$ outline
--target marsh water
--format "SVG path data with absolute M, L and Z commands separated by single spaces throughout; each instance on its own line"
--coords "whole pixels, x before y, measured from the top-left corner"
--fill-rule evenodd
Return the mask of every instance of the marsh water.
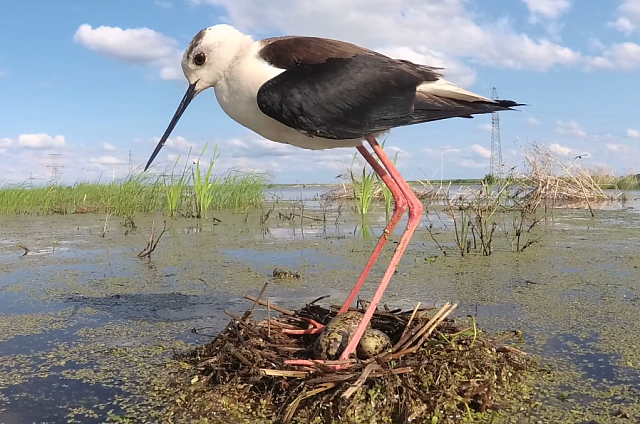
M 167 360 L 195 344 L 204 343 L 229 323 L 224 311 L 242 312 L 252 305 L 243 295 L 256 295 L 268 281 L 267 295 L 274 304 L 295 309 L 320 296 L 331 295 L 322 302 L 339 304 L 356 280 L 386 223 L 384 208 L 381 204 L 364 219 L 353 212 L 351 203 L 327 204 L 316 199 L 322 188 L 274 190 L 280 200 L 264 224 L 260 222 L 269 208 L 242 213 L 214 212 L 202 220 L 135 215 L 135 229 L 119 218 L 90 215 L 0 217 L 0 424 L 130 421 L 156 423 L 153 413 L 163 406 L 155 401 Z M 537 359 L 546 373 L 527 396 L 528 401 L 518 414 L 503 418 L 508 422 L 609 423 L 637 423 L 640 419 L 640 218 L 639 193 L 630 193 L 627 204 L 592 205 L 595 217 L 585 208 L 554 209 L 528 236 L 534 243 L 521 253 L 514 252 L 510 216 L 498 216 L 492 256 L 472 252 L 462 258 L 454 243 L 444 212 L 430 205 L 382 301 L 392 308 L 413 308 L 418 300 L 424 305 L 459 304 L 454 317 L 474 316 L 479 328 L 492 333 L 519 330 L 524 340 L 515 346 Z M 360 295 L 370 298 L 407 220 L 401 222 Z M 157 236 L 165 220 L 168 228 L 150 258 L 141 259 L 136 256 L 147 245 L 152 222 Z M 300 279 L 272 280 L 274 267 L 300 272 Z

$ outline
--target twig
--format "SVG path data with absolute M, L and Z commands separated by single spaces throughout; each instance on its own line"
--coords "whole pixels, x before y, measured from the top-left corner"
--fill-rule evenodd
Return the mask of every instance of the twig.
M 235 321 L 231 321 L 232 327 L 233 327 L 238 339 L 242 345 L 242 346 L 246 348 L 248 347 L 239 329 L 238 325 Z
M 335 387 L 335 383 L 326 383 L 320 387 L 303 393 L 296 398 L 289 406 L 283 418 L 283 423 L 288 423 L 292 419 L 295 412 L 298 406 L 302 400 L 320 393 L 332 388 Z
M 107 230 L 108 220 L 112 213 L 113 212 L 109 212 L 109 209 L 106 214 L 105 220 L 103 228 L 102 236 L 104 239 Z
M 405 328 L 401 336 L 399 341 L 403 340 L 409 330 L 415 316 L 418 310 L 421 303 L 419 302 L 418 302 L 415 307 Z M 393 348 L 397 347 L 397 343 L 395 347 Z
M 18 247 L 24 250 L 24 253 L 20 256 L 26 256 L 30 251 L 27 247 L 21 244 L 19 244 Z
M 371 372 L 377 367 L 379 368 L 379 365 L 371 363 L 366 366 L 364 370 L 356 382 L 343 393 L 342 398 L 347 399 L 353 395 L 364 383 L 368 377 Z
M 268 337 L 270 337 L 271 329 L 271 320 L 270 316 L 271 312 L 271 308 L 270 299 L 267 299 L 267 319 L 268 333 Z
M 271 305 L 272 309 L 285 315 L 294 316 L 296 315 L 296 313 L 292 311 L 282 307 L 280 307 L 276 305 Z M 251 300 L 263 306 L 267 306 L 267 302 L 250 295 L 244 295 L 245 299 Z
M 231 346 L 231 344 L 228 344 L 227 346 L 229 350 L 232 354 L 234 356 L 239 360 L 246 366 L 252 368 L 254 365 L 245 358 L 241 353 Z
M 154 224 L 152 221 L 151 235 L 148 243 L 145 249 L 138 254 L 138 258 L 142 258 L 146 257 L 150 258 L 152 252 L 154 252 L 160 240 L 164 233 L 168 230 L 166 226 L 166 221 L 165 219 L 163 229 L 156 240 L 154 242 Z
M 266 289 L 268 285 L 268 281 L 267 283 L 265 283 L 258 296 L 254 302 L 250 310 L 246 311 L 243 315 L 243 320 L 249 318 L 252 314 L 256 306 L 259 302 Z
M 284 370 L 264 369 L 260 369 L 265 375 L 270 376 L 292 377 L 293 378 L 305 378 L 309 374 L 307 371 L 289 370 Z

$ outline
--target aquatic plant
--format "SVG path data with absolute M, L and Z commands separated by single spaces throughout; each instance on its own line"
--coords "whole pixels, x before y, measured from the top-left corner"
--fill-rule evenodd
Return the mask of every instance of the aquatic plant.
M 212 177 L 212 172 L 215 162 L 219 156 L 217 153 L 217 144 L 215 145 L 213 155 L 209 163 L 208 168 L 204 176 L 202 174 L 200 168 L 200 162 L 203 155 L 205 154 L 208 144 L 205 145 L 196 163 L 195 172 L 192 168 L 192 179 L 196 202 L 195 206 L 197 218 L 206 218 L 206 212 L 210 206 L 215 194 L 215 183 Z
M 125 178 L 105 184 L 98 182 L 81 182 L 70 186 L 56 185 L 33 187 L 25 183 L 21 184 L 5 185 L 0 187 L 0 214 L 103 214 L 107 213 L 122 217 L 129 217 L 137 213 L 147 213 L 164 212 L 171 217 L 180 214 L 187 216 L 204 216 L 206 210 L 217 209 L 231 209 L 235 211 L 241 211 L 251 207 L 259 207 L 264 199 L 264 191 L 267 181 L 265 176 L 257 173 L 232 170 L 220 176 L 213 176 L 210 172 L 199 179 L 196 176 L 194 185 L 189 185 L 192 177 L 199 173 L 198 168 L 193 173 L 187 164 L 181 172 L 175 172 L 178 160 L 170 171 L 160 174 L 132 173 Z
M 187 169 L 186 162 L 182 173 L 176 177 L 174 174 L 175 169 L 180 159 L 180 155 L 179 154 L 169 176 L 163 178 L 163 182 L 169 216 L 174 217 L 180 204 L 184 190 L 185 185 L 188 184 Z
M 353 164 L 356 158 L 356 155 L 354 155 L 350 172 L 351 183 L 352 185 L 358 213 L 365 215 L 368 213 L 369 207 L 373 198 L 374 185 L 377 175 L 373 169 L 367 173 L 367 167 L 365 164 L 362 169 L 362 175 L 360 178 L 356 177 L 353 168 Z

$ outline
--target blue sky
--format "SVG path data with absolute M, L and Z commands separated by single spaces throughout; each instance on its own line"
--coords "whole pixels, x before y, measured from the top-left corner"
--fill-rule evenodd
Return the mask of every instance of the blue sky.
M 97 2 L 32 0 L 28 2 L 1 2 L 0 11 L 0 89 L 0 182 L 22 182 L 31 176 L 42 183 L 50 179 L 51 153 L 58 153 L 64 182 L 107 180 L 127 175 L 130 150 L 135 167 L 143 165 L 166 127 L 187 85 L 179 66 L 180 54 L 199 29 L 219 23 L 229 23 L 257 38 L 278 35 L 316 35 L 346 40 L 401 58 L 445 68 L 446 78 L 486 97 L 495 85 L 500 97 L 531 105 L 518 112 L 500 113 L 504 162 L 509 166 L 523 164 L 522 147 L 536 141 L 570 162 L 575 155 L 588 153 L 581 163 L 592 168 L 606 167 L 619 174 L 640 171 L 640 73 L 640 0 L 625 0 L 581 2 L 574 0 L 315 0 L 114 0 Z M 199 153 L 205 143 L 217 143 L 222 154 L 216 170 L 249 169 L 269 172 L 274 183 L 331 182 L 350 165 L 354 149 L 307 151 L 266 141 L 228 118 L 218 106 L 212 90 L 197 97 L 184 115 L 158 160 L 161 169 L 189 150 Z M 399 152 L 398 167 L 406 178 L 451 178 L 480 177 L 489 171 L 490 117 L 486 115 L 470 120 L 456 119 L 393 130 L 386 141 L 392 153 Z

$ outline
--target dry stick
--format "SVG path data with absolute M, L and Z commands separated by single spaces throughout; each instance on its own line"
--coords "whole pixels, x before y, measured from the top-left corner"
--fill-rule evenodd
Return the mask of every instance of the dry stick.
M 326 383 L 321 387 L 304 393 L 299 396 L 293 401 L 287 409 L 285 416 L 283 418 L 283 423 L 288 423 L 292 419 L 295 412 L 301 401 L 308 398 L 332 388 L 335 387 L 335 383 Z
M 267 317 L 268 333 L 268 337 L 270 337 L 271 327 L 271 321 L 270 316 L 271 310 L 270 299 L 267 299 Z
M 318 221 L 323 221 L 323 219 L 322 218 L 318 218 L 311 216 L 302 214 L 294 213 L 294 216 L 298 216 L 301 217 L 301 224 L 302 222 L 302 218 L 311 219 L 309 220 Z
M 27 247 L 21 244 L 19 244 L 18 247 L 24 250 L 24 253 L 20 256 L 24 256 L 27 255 L 30 251 Z
M 295 378 L 305 378 L 309 374 L 307 371 L 287 370 L 262 369 L 260 369 L 265 375 L 272 376 L 290 377 Z
M 233 327 L 239 341 L 242 345 L 243 347 L 248 348 L 248 347 L 239 329 L 238 324 L 234 321 L 231 322 L 231 323 Z
M 250 362 L 238 351 L 232 347 L 230 347 L 230 352 L 239 360 L 246 366 L 251 368 L 251 367 L 255 366 Z
M 268 285 L 268 281 L 267 283 L 265 283 L 259 294 L 257 299 L 254 302 L 251 309 L 246 312 L 245 313 L 242 318 L 243 318 L 243 320 L 251 316 L 252 312 L 253 312 L 260 299 L 264 293 Z
M 325 296 L 321 296 L 315 299 L 311 302 L 310 301 L 309 305 L 313 305 L 321 300 L 322 300 L 326 298 L 330 297 L 330 295 L 323 295 Z
M 401 336 L 399 341 L 403 340 L 409 330 L 413 320 L 418 310 L 421 303 L 419 302 L 418 302 L 412 313 L 408 322 Z M 394 349 L 398 347 L 398 343 L 393 347 Z
M 401 346 L 405 349 L 412 345 L 418 338 L 422 336 L 420 342 L 417 346 L 421 345 L 423 340 L 447 317 L 457 306 L 456 304 L 452 305 L 447 302 L 447 303 L 437 314 L 407 342 Z
M 438 319 L 425 333 L 421 338 L 418 343 L 417 342 L 416 348 L 422 345 L 426 340 L 431 333 L 436 329 L 439 324 L 445 320 L 447 316 L 453 312 L 457 307 L 457 304 L 453 304 L 449 309 L 449 310 L 442 314 L 442 316 L 438 318 Z
M 437 319 L 450 304 L 448 301 L 425 325 L 414 334 L 411 332 L 407 334 L 396 343 L 397 348 L 395 346 L 393 350 L 395 351 L 401 347 L 410 344 L 418 338 L 422 333 L 422 331 L 430 325 Z
M 369 375 L 373 370 L 375 368 L 380 366 L 373 363 L 371 363 L 366 366 L 364 370 L 356 382 L 343 393 L 342 398 L 347 399 L 353 395 L 364 383 L 367 379 Z
M 108 220 L 111 214 L 109 211 L 107 211 L 105 219 L 105 222 L 103 228 L 102 236 L 104 239 L 107 230 Z
M 384 376 L 386 372 L 390 371 L 392 373 L 397 375 L 402 374 L 408 373 L 413 371 L 413 367 L 403 367 L 394 369 L 386 371 L 382 369 L 378 371 L 373 371 L 370 375 L 370 377 L 379 377 Z
M 515 353 L 521 355 L 527 355 L 527 353 L 520 350 L 511 346 L 506 345 L 496 349 L 499 352 L 508 352 Z
M 154 243 L 154 223 L 152 222 L 151 234 L 150 239 L 148 243 L 146 248 L 141 252 L 138 255 L 139 258 L 143 258 L 146 257 L 150 258 L 152 253 L 156 248 L 160 240 L 164 233 L 169 230 L 166 227 L 166 219 L 164 222 L 164 226 L 162 231 Z
M 285 315 L 292 316 L 296 315 L 296 313 L 292 311 L 285 308 L 280 307 L 276 305 L 271 305 L 272 309 Z M 251 300 L 263 306 L 267 306 L 267 302 L 250 295 L 244 295 L 244 298 Z

